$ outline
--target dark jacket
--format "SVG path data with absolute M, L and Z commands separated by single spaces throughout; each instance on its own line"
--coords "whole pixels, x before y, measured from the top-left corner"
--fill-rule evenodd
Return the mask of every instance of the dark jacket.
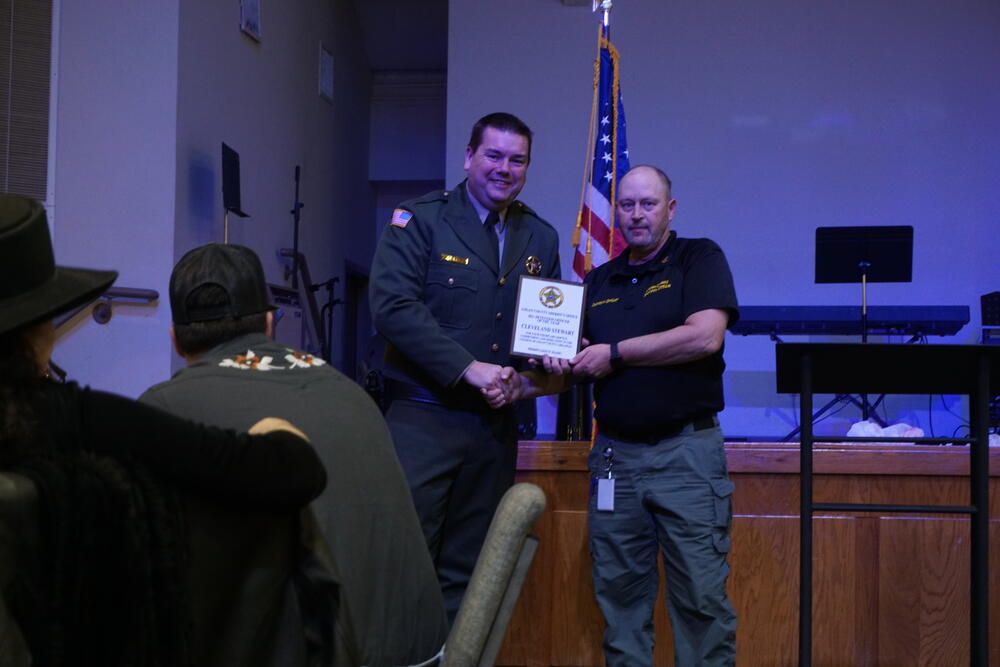
M 283 432 L 254 437 L 197 425 L 117 396 L 67 385 L 45 384 L 32 408 L 38 425 L 28 446 L 6 462 L 12 472 L 0 476 L 0 664 L 114 667 L 160 665 L 183 667 L 192 664 L 189 630 L 189 599 L 197 606 L 215 583 L 205 580 L 194 586 L 186 586 L 185 529 L 178 496 L 198 497 L 201 502 L 273 512 L 296 512 L 321 491 L 326 478 L 315 451 L 304 441 Z
M 375 327 L 388 341 L 385 370 L 386 376 L 438 389 L 454 386 L 472 360 L 509 366 L 513 313 L 520 275 L 534 274 L 549 278 L 560 278 L 557 232 L 521 201 L 516 201 L 507 209 L 504 255 L 500 265 L 463 182 L 452 191 L 438 191 L 400 204 L 400 208 L 413 214 L 404 225 L 390 224 L 383 233 L 373 261 L 370 284 L 370 299 Z
M 286 630 L 301 641 L 321 631 L 333 631 L 337 665 L 393 665 L 418 663 L 434 655 L 445 642 L 447 625 L 437 579 L 389 431 L 377 406 L 355 382 L 319 359 L 258 334 L 248 334 L 217 346 L 169 380 L 148 390 L 139 400 L 194 420 L 242 430 L 266 415 L 286 418 L 306 433 L 328 472 L 328 488 L 303 516 L 310 523 L 314 512 L 319 526 L 299 523 L 298 516 L 234 513 L 202 504 L 189 506 L 192 535 L 192 568 L 194 575 L 217 586 L 218 594 L 195 609 L 195 650 L 211 666 L 286 667 L 303 663 L 267 651 L 284 644 L 268 641 L 262 651 L 257 644 L 266 637 L 287 642 Z M 329 610 L 331 581 L 336 583 L 337 623 L 322 628 L 322 616 Z M 292 615 L 294 597 L 307 606 L 301 620 Z M 228 560 L 235 564 L 214 576 L 213 568 Z M 226 538 L 212 542 L 213 533 Z M 224 631 L 229 640 L 218 639 Z

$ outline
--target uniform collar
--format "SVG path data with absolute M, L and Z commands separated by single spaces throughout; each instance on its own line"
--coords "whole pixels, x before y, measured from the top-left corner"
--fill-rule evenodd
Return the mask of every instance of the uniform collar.
M 670 230 L 667 241 L 654 257 L 647 261 L 637 265 L 630 265 L 628 259 L 628 250 L 624 251 L 611 261 L 615 263 L 612 267 L 612 276 L 638 276 L 657 271 L 668 262 L 670 254 L 675 244 L 676 231 Z
M 533 233 L 528 225 L 523 224 L 522 206 L 518 201 L 507 208 L 505 219 L 504 261 L 502 267 L 498 262 L 493 249 L 483 229 L 484 214 L 481 218 L 474 198 L 467 189 L 465 180 L 455 188 L 443 213 L 443 219 L 454 231 L 458 237 L 471 251 L 481 258 L 485 266 L 499 276 L 505 276 L 512 271 L 528 245 Z
M 484 223 L 490 211 L 483 206 L 468 190 L 468 185 L 466 180 L 462 185 L 466 192 L 466 197 L 475 210 L 481 223 Z M 500 221 L 498 224 L 498 231 L 503 231 L 506 223 L 508 207 L 498 211 Z

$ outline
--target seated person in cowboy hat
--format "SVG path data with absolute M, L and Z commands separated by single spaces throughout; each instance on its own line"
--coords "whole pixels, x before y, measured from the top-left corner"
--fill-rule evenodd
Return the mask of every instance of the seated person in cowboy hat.
M 13 195 L 0 195 L 0 664 L 13 667 L 25 665 L 191 665 L 184 589 L 180 586 L 184 552 L 177 548 L 183 529 L 174 490 L 262 511 L 294 512 L 322 492 L 326 475 L 313 449 L 288 422 L 269 418 L 255 424 L 249 435 L 198 425 L 119 396 L 52 381 L 48 376 L 49 358 L 56 342 L 52 318 L 97 297 L 116 279 L 116 272 L 56 266 L 44 208 L 36 201 Z

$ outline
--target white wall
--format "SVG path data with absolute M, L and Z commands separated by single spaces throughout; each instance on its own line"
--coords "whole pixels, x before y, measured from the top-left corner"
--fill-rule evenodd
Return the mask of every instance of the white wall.
M 59 18 L 56 125 L 53 227 L 57 262 L 64 265 L 118 269 L 120 287 L 159 288 L 157 277 L 169 273 L 173 258 L 178 9 L 174 2 L 90 0 L 86 3 L 63 1 Z M 133 395 L 169 375 L 169 355 L 152 343 L 164 340 L 169 322 L 169 308 L 157 307 L 119 306 L 108 326 L 99 326 L 85 314 L 78 316 L 61 336 L 53 358 L 80 382 Z
M 242 207 L 253 216 L 247 219 L 231 218 L 231 242 L 246 244 L 261 254 L 268 280 L 285 283 L 277 249 L 291 246 L 295 164 L 302 167 L 300 249 L 307 255 L 314 282 L 343 275 L 345 260 L 367 267 L 374 248 L 375 233 L 369 226 L 372 197 L 367 177 L 369 72 L 350 0 L 315 0 L 287 5 L 268 4 L 263 8 L 261 41 L 257 44 L 238 30 L 239 3 L 228 0 L 138 1 L 96 0 L 84 3 L 62 1 L 60 19 L 55 216 L 56 252 L 59 263 L 120 269 L 119 285 L 158 289 L 162 299 L 155 307 L 117 307 L 110 325 L 101 327 L 82 314 L 62 339 L 54 357 L 79 381 L 134 396 L 178 367 L 166 336 L 170 321 L 167 281 L 175 259 L 194 246 L 223 237 L 220 145 L 223 140 L 241 153 Z M 334 54 L 334 99 L 332 104 L 318 95 L 319 42 Z
M 752 305 L 855 305 L 861 297 L 858 285 L 814 285 L 814 229 L 819 226 L 899 224 L 914 225 L 914 283 L 871 285 L 868 303 L 890 305 L 950 304 L 970 306 L 973 320 L 958 336 L 933 342 L 974 342 L 978 336 L 980 295 L 1000 288 L 1000 235 L 994 230 L 1000 203 L 1000 39 L 1000 5 L 991 1 L 872 3 L 853 0 L 832 4 L 771 0 L 748 4 L 634 0 L 615 4 L 611 35 L 622 56 L 622 82 L 632 162 L 660 165 L 672 176 L 679 205 L 674 227 L 683 236 L 709 236 L 723 245 L 732 266 L 741 303 Z M 590 105 L 597 18 L 587 9 L 521 0 L 498 4 L 452 0 L 450 10 L 447 182 L 462 178 L 461 155 L 471 123 L 485 112 L 504 109 L 519 115 L 537 132 L 525 199 L 560 230 L 565 277 L 570 274 L 570 233 L 578 204 Z M 774 394 L 773 343 L 763 337 L 727 338 L 727 408 L 721 419 L 729 434 L 778 435 L 789 431 L 796 417 L 792 397 Z M 888 417 L 928 427 L 927 397 L 889 398 Z M 933 429 L 948 436 L 959 424 L 934 397 Z M 847 410 L 819 428 L 842 431 L 858 414 Z M 952 410 L 964 409 L 948 398 Z
M 285 284 L 284 261 L 278 258 L 279 249 L 293 246 L 294 166 L 301 166 L 299 198 L 305 204 L 301 212 L 299 248 L 306 256 L 314 283 L 343 274 L 345 258 L 366 265 L 373 250 L 373 240 L 356 232 L 370 205 L 367 170 L 369 76 L 351 4 L 345 0 L 311 0 L 293 6 L 269 5 L 262 9 L 262 38 L 258 43 L 238 30 L 236 3 L 185 0 L 182 4 L 177 169 L 178 175 L 176 257 L 205 242 L 223 240 L 220 143 L 224 141 L 240 154 L 242 208 L 250 218 L 230 217 L 230 241 L 252 247 L 261 257 L 269 283 Z M 318 94 L 319 43 L 334 55 L 334 98 L 332 103 Z

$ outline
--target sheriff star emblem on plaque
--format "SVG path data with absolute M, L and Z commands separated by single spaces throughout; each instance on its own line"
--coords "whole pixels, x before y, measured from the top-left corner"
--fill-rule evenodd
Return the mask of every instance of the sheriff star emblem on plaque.
M 563 302 L 564 296 L 561 290 L 557 287 L 549 285 L 545 287 L 540 291 L 539 296 L 540 301 L 546 308 L 558 308 Z

